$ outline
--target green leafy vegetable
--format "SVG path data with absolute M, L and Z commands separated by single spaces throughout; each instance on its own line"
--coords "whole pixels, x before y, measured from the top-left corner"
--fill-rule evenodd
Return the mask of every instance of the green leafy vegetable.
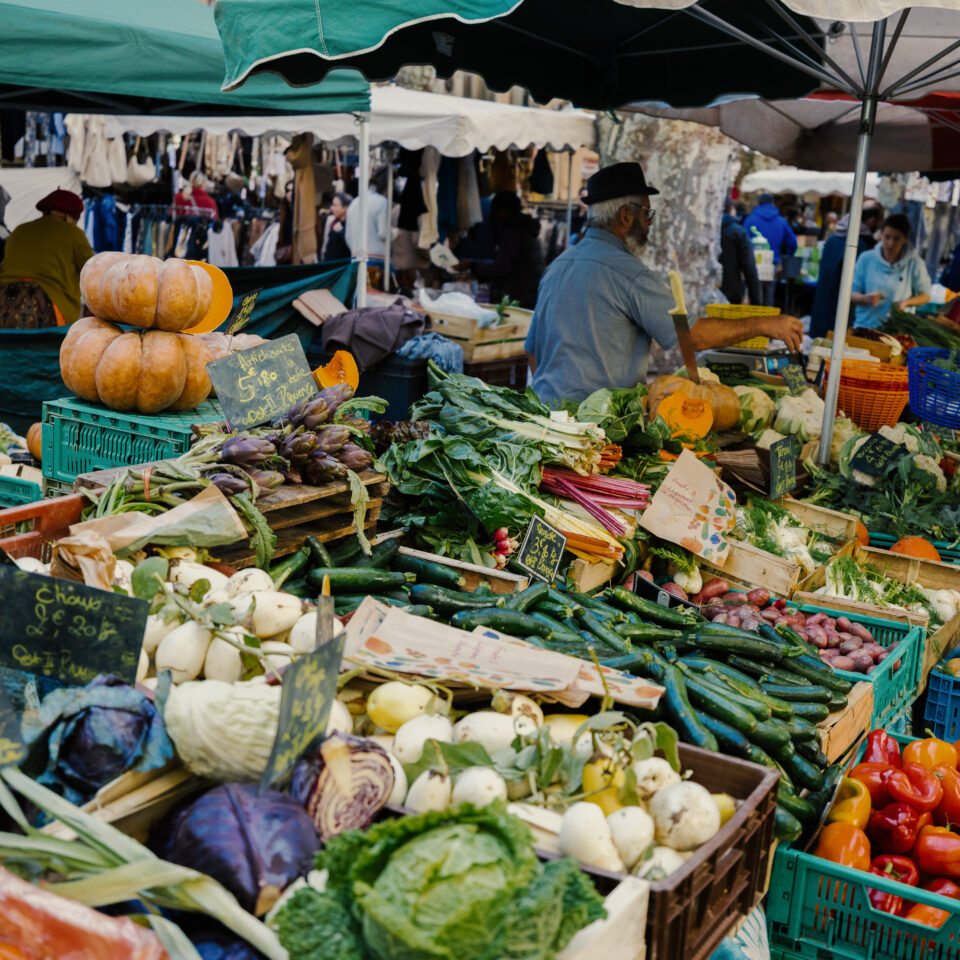
M 628 389 L 600 389 L 591 394 L 579 405 L 576 415 L 578 420 L 595 422 L 603 429 L 609 442 L 617 444 L 622 443 L 643 421 L 643 399 L 647 394 L 647 387 L 641 384 L 636 387 Z
M 360 931 L 350 912 L 339 899 L 328 893 L 322 893 L 309 886 L 300 889 L 284 904 L 271 924 L 291 958 L 299 960 L 367 960 Z

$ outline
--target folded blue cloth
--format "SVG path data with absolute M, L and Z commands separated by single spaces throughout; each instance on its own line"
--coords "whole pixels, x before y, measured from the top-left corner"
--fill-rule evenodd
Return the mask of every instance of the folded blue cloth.
M 447 373 L 463 373 L 464 364 L 463 351 L 459 344 L 434 332 L 415 336 L 402 345 L 400 349 L 396 351 L 397 355 L 409 358 L 423 358 L 433 360 L 441 370 Z

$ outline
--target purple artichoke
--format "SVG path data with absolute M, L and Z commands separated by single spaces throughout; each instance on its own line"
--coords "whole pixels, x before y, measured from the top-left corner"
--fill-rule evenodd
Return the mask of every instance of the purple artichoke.
M 216 473 L 209 476 L 212 483 L 216 486 L 226 495 L 240 494 L 250 491 L 250 485 L 240 477 L 227 473 Z
M 329 407 L 327 402 L 322 395 L 311 397 L 296 420 L 291 419 L 291 424 L 295 427 L 302 426 L 309 431 L 313 431 L 323 424 L 328 422 L 333 412 Z
M 329 409 L 329 416 L 332 417 L 340 405 L 354 396 L 354 388 L 347 383 L 342 383 L 323 389 L 318 396 L 325 401 Z
M 306 462 L 317 446 L 317 434 L 310 432 L 300 432 L 287 437 L 278 449 L 278 453 L 285 459 L 290 461 L 291 466 L 299 466 Z
M 340 450 L 350 439 L 350 433 L 348 428 L 341 424 L 330 424 L 316 434 L 317 443 L 316 450 L 323 453 L 333 454 Z
M 338 422 L 360 431 L 366 434 L 370 433 L 372 425 L 370 421 L 360 417 L 346 417 Z
M 251 476 L 257 484 L 261 495 L 265 494 L 280 486 L 284 483 L 284 476 L 279 472 L 272 470 L 254 470 L 249 471 Z
M 337 459 L 346 467 L 350 470 L 357 472 L 367 469 L 372 463 L 372 455 L 365 449 L 354 443 L 346 443 L 337 454 Z
M 347 467 L 330 455 L 316 451 L 302 468 L 302 474 L 304 482 L 311 485 L 318 486 L 344 479 L 347 473 Z
M 276 455 L 276 449 L 267 439 L 249 436 L 239 436 L 228 439 L 221 448 L 220 457 L 222 462 L 234 464 L 243 467 L 251 467 L 268 460 Z

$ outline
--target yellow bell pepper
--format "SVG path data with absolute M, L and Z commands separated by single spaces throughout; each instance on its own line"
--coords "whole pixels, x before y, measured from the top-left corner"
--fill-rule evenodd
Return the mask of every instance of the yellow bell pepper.
M 838 822 L 847 823 L 862 830 L 866 828 L 871 814 L 871 798 L 866 786 L 859 781 L 844 777 L 841 782 L 836 799 L 827 817 L 827 822 Z

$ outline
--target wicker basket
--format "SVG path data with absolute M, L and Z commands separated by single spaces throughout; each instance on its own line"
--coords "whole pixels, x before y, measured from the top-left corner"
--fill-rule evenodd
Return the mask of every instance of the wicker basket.
M 843 360 L 838 396 L 838 407 L 863 430 L 874 432 L 884 425 L 894 426 L 899 420 L 909 400 L 907 368 L 895 365 L 854 360 Z M 829 361 L 827 361 L 827 374 L 829 374 Z
M 705 309 L 706 317 L 720 319 L 740 319 L 757 316 L 777 316 L 781 314 L 779 308 L 738 304 L 708 304 Z M 765 336 L 757 336 L 733 345 L 735 348 L 765 350 L 770 342 L 770 338 Z

